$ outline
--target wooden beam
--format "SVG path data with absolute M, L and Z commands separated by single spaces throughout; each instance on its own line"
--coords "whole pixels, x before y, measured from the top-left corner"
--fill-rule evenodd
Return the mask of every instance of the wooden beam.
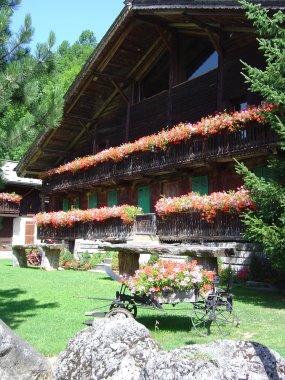
M 112 83 L 118 92 L 126 103 L 127 105 L 129 104 L 129 100 L 128 98 L 123 91 L 119 84 L 114 80 L 112 80 Z
M 135 24 L 131 24 L 122 32 L 117 40 L 113 46 L 112 49 L 109 49 L 108 52 L 105 57 L 102 61 L 98 66 L 98 71 L 101 72 L 104 70 L 112 58 L 123 42 Z M 69 113 L 76 103 L 77 103 L 81 96 L 84 91 L 93 80 L 93 76 L 91 74 L 89 78 L 86 82 L 78 94 L 70 105 L 67 109 L 65 113 Z
M 50 155 L 61 156 L 62 158 L 62 156 L 66 157 L 68 155 L 66 151 L 54 149 L 46 148 L 42 148 L 41 151 L 43 154 Z
M 213 33 L 209 28 L 206 28 L 205 30 L 211 42 L 220 57 L 222 54 L 222 50 L 219 41 L 219 34 L 218 36 Z
M 171 54 L 173 51 L 172 47 L 164 33 L 164 32 L 160 26 L 158 25 L 156 25 L 156 28 L 160 36 L 166 47 L 169 51 Z
M 126 78 L 122 77 L 118 75 L 113 74 L 103 73 L 98 71 L 94 71 L 93 74 L 94 74 L 93 81 L 94 79 L 94 78 L 99 77 L 111 80 L 117 80 L 122 82 L 126 82 L 127 81 Z

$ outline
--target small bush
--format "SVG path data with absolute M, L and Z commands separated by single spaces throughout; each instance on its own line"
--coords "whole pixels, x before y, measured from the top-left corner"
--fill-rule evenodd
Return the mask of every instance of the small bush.
M 71 252 L 69 250 L 65 249 L 63 249 L 63 251 L 62 249 L 60 253 L 59 264 L 61 266 L 65 266 L 65 263 L 70 262 L 73 260 L 73 256 Z
M 151 253 L 151 255 L 147 263 L 147 265 L 152 265 L 159 261 L 159 257 L 160 258 L 158 253 Z
M 116 251 L 112 251 L 114 252 L 109 252 L 109 256 L 111 254 L 112 261 L 111 262 L 111 266 L 113 270 L 119 270 L 119 253 Z

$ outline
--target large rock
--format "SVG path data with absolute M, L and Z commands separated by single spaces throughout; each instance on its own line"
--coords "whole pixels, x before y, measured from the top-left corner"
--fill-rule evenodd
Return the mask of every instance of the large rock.
M 84 330 L 76 335 L 69 343 L 66 350 L 59 356 L 55 366 L 55 379 L 60 380 L 80 380 L 103 379 L 116 380 L 123 379 L 138 380 L 142 369 L 150 356 L 161 350 L 160 346 L 151 338 L 148 329 L 131 318 L 125 319 L 108 318 L 96 320 L 92 327 Z
M 95 321 L 94 326 L 79 333 L 69 342 L 66 350 L 60 355 L 56 364 L 55 375 L 55 380 L 95 380 L 99 379 L 114 380 L 128 379 L 133 380 L 188 380 L 192 379 L 207 380 L 269 380 L 276 380 L 285 379 L 285 361 L 276 353 L 257 343 L 251 342 L 223 340 L 208 344 L 190 346 L 168 352 L 163 351 L 151 338 L 147 329 L 133 319 L 104 319 Z
M 44 357 L 25 341 L 13 333 L 9 327 L 0 319 L 0 380 L 47 380 L 52 379 L 52 370 L 48 362 Z
M 141 374 L 139 380 L 189 380 L 193 379 L 206 380 L 277 380 L 285 379 L 285 360 L 280 357 L 280 355 L 260 344 L 254 342 L 242 341 L 221 340 L 208 344 L 194 345 L 168 352 L 160 352 L 150 358 L 147 362 Z

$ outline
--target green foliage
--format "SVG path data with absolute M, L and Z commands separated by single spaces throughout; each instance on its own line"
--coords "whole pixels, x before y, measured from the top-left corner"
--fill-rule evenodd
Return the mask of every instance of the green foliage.
M 152 265 L 159 261 L 160 258 L 158 253 L 151 253 L 150 257 L 147 263 L 147 265 Z
M 271 260 L 273 268 L 285 272 L 285 163 L 282 155 L 278 155 L 269 161 L 269 165 L 273 174 L 271 182 L 259 177 L 248 170 L 244 164 L 237 162 L 236 171 L 243 176 L 246 188 L 252 192 L 251 196 L 257 208 L 255 212 L 249 212 L 244 217 L 245 235 L 249 240 L 259 244 L 261 248 Z M 278 113 L 269 115 L 268 119 L 271 126 L 281 137 L 280 151 L 285 150 L 284 138 L 285 134 L 285 56 L 285 31 L 284 27 L 285 13 L 279 12 L 272 15 L 261 6 L 248 3 L 244 0 L 239 1 L 246 11 L 247 16 L 256 28 L 260 38 L 258 38 L 259 48 L 265 58 L 265 66 L 263 70 L 244 64 L 244 75 L 251 91 L 258 93 L 267 101 L 278 105 Z
M 73 256 L 71 252 L 70 251 L 66 249 L 62 249 L 60 253 L 59 264 L 60 266 L 64 266 L 66 262 L 69 262 L 73 260 Z
M 93 33 L 89 30 L 82 32 L 78 41 L 71 46 L 66 42 L 62 43 L 56 52 L 52 51 L 55 41 L 55 34 L 51 31 L 47 43 L 38 43 L 34 55 L 30 51 L 28 45 L 33 35 L 33 31 L 30 14 L 26 16 L 23 25 L 15 36 L 9 29 L 10 23 L 14 12 L 21 1 L 17 0 L 1 0 L 0 5 L 0 158 L 17 160 L 25 153 L 39 132 L 43 129 L 58 127 L 62 114 L 64 98 L 64 94 L 96 46 L 96 39 Z
M 111 266 L 113 270 L 119 270 L 119 253 L 115 251 L 111 252 L 109 252 L 109 254 L 111 253 L 112 260 L 111 262 Z

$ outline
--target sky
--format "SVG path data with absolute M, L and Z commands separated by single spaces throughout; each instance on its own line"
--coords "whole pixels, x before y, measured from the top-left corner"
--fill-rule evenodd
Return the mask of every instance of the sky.
M 50 31 L 54 31 L 56 36 L 55 48 L 64 40 L 68 41 L 72 44 L 77 40 L 83 30 L 89 29 L 93 31 L 96 37 L 98 42 L 100 41 L 122 9 L 124 5 L 123 0 L 29 0 L 22 0 L 21 4 L 12 17 L 12 23 L 11 28 L 15 33 L 23 23 L 26 14 L 30 14 L 32 18 L 32 24 L 35 30 L 33 40 L 30 45 L 33 51 L 37 42 L 46 42 Z

